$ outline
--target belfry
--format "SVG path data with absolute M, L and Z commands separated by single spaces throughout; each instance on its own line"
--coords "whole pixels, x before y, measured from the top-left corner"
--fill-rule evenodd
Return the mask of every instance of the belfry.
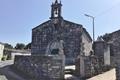
M 53 4 L 52 2 L 51 9 L 51 18 L 50 16 L 51 20 L 53 18 L 61 18 L 62 17 L 61 14 L 61 6 L 62 8 L 61 0 L 59 3 L 58 0 L 56 0 Z

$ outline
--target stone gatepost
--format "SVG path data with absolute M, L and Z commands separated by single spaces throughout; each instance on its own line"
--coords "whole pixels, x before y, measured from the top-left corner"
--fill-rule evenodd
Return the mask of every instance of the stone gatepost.
M 81 77 L 85 77 L 85 68 L 84 61 L 85 57 L 81 55 L 76 59 L 75 66 L 75 71 L 76 75 Z
M 100 38 L 100 40 L 98 37 L 98 40 L 94 42 L 94 47 L 93 45 L 94 49 L 94 52 L 95 56 L 98 56 L 101 67 L 102 66 L 110 65 L 110 45 Z
M 63 41 L 61 40 L 55 40 L 51 43 L 50 44 L 49 46 L 48 44 L 48 49 L 47 47 L 45 55 L 40 55 L 24 56 L 16 56 L 15 58 L 14 67 L 23 74 L 29 76 L 30 79 L 28 80 L 63 80 L 64 78 L 64 76 L 65 72 L 64 74 L 65 62 L 65 57 L 63 49 Z

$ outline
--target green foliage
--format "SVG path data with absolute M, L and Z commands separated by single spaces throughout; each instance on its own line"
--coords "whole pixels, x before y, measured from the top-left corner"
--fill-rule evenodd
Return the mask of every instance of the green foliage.
M 103 35 L 103 37 L 104 41 L 108 42 L 111 38 L 111 36 L 110 35 L 106 33 L 107 34 Z
M 10 44 L 6 43 L 5 42 L 4 47 L 9 49 L 13 49 L 13 46 Z
M 25 47 L 24 49 L 31 49 L 31 43 L 28 43 Z
M 25 48 L 25 44 L 21 43 L 17 43 L 15 47 L 15 49 L 20 49 L 21 50 Z
M 5 55 L 2 57 L 2 61 L 8 60 L 7 59 L 7 55 Z

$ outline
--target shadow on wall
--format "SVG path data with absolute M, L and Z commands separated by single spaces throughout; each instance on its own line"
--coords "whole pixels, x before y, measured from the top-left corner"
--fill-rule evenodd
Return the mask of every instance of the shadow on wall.
M 5 66 L 1 68 L 0 69 L 0 80 L 26 80 L 22 78 L 17 75 L 13 72 L 12 72 L 11 68 L 10 70 L 11 65 L 7 65 L 9 66 Z

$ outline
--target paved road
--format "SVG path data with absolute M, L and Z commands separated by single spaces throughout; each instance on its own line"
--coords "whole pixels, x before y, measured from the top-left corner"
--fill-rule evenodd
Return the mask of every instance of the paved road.
M 9 66 L 13 64 L 13 61 L 11 60 L 7 60 L 9 61 L 4 61 L 0 62 L 0 80 L 26 80 L 22 78 L 13 72 L 12 71 L 9 67 Z
M 116 74 L 115 76 L 116 71 L 115 73 L 115 69 L 116 68 L 112 69 L 111 70 L 106 72 L 102 74 L 100 74 L 89 79 L 86 80 L 116 80 Z
M 0 64 L 0 68 L 10 65 L 14 64 L 13 63 L 13 60 L 9 60 L 5 61 L 1 61 Z

